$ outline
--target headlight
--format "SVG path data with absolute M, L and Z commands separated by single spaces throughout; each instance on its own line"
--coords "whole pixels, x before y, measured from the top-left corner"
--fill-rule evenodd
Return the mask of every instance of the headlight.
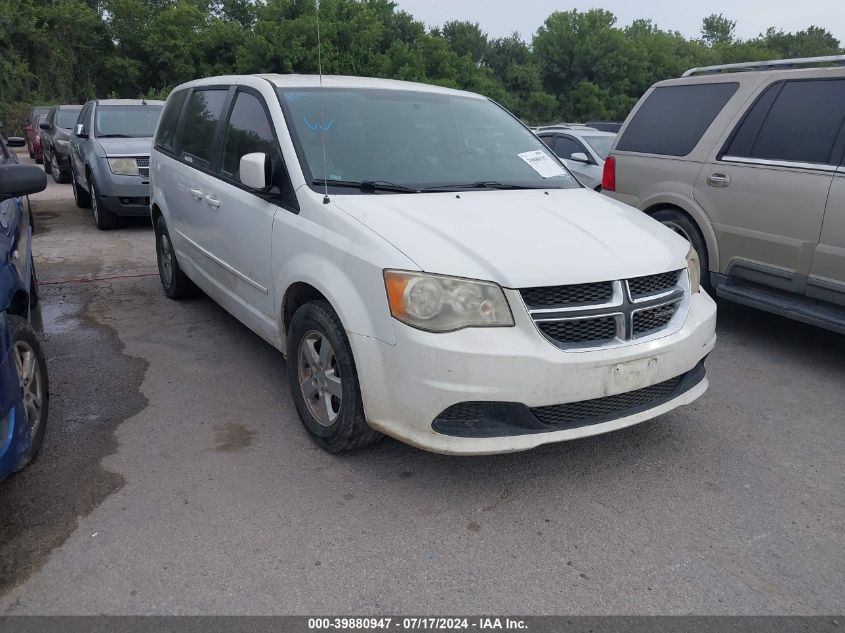
M 393 317 L 413 327 L 432 332 L 447 332 L 469 327 L 502 327 L 514 325 L 512 314 L 501 287 L 493 283 L 431 274 L 386 270 L 384 274 L 389 306 Z
M 688 273 L 689 275 L 691 292 L 694 293 L 700 292 L 701 265 L 699 257 L 697 253 L 693 247 L 690 247 L 689 251 L 686 257 Z
M 66 149 L 69 145 L 69 141 L 67 140 L 62 140 L 60 139 L 55 141 L 55 144 L 60 147 Z
M 139 175 L 136 159 L 132 158 L 109 158 L 108 161 L 110 169 L 114 175 L 137 176 Z

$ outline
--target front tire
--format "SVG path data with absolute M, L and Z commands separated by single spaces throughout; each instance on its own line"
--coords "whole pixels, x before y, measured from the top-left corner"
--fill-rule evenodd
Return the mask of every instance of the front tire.
M 77 180 L 75 172 L 72 168 L 71 172 L 72 178 L 72 184 L 75 204 L 79 208 L 91 208 L 91 199 L 90 194 L 81 187 Z
M 116 214 L 106 209 L 102 202 L 101 198 L 97 192 L 95 183 L 93 176 L 89 176 L 89 181 L 91 205 L 92 213 L 96 227 L 101 230 L 108 230 L 116 228 L 118 221 Z
M 9 314 L 8 319 L 12 349 L 12 356 L 15 363 L 19 380 L 23 405 L 21 412 L 21 419 L 27 426 L 31 442 L 29 449 L 14 468 L 18 472 L 35 459 L 43 444 L 46 431 L 49 407 L 49 385 L 46 360 L 39 340 L 31 325 L 23 318 Z
M 383 438 L 382 434 L 371 428 L 366 421 L 357 373 L 349 341 L 337 315 L 325 299 L 306 303 L 296 311 L 289 328 L 287 346 L 287 365 L 289 382 L 294 402 L 301 420 L 309 434 L 320 447 L 330 453 L 340 453 L 373 444 Z
M 197 294 L 198 288 L 184 273 L 179 266 L 164 218 L 160 215 L 155 225 L 156 247 L 157 260 L 161 283 L 166 295 L 170 298 L 176 300 L 193 296 Z
M 712 289 L 709 276 L 709 259 L 706 245 L 703 235 L 693 220 L 683 212 L 673 209 L 662 209 L 650 215 L 657 220 L 687 240 L 697 252 L 701 265 L 701 275 L 700 284 L 709 294 Z
M 59 184 L 63 184 L 67 182 L 67 178 L 66 174 L 62 171 L 59 163 L 54 159 L 51 163 L 51 174 L 54 181 Z

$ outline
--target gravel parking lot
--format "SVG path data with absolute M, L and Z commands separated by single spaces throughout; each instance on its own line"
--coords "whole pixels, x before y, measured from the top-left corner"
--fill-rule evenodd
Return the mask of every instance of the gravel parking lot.
M 36 464 L 0 485 L 0 613 L 295 614 L 332 613 L 831 614 L 845 611 L 845 337 L 734 305 L 721 303 L 716 351 L 708 361 L 711 390 L 696 403 L 651 422 L 612 434 L 505 456 L 459 458 L 428 454 L 389 439 L 370 449 L 339 457 L 323 453 L 306 437 L 290 400 L 283 357 L 205 297 L 179 303 L 165 298 L 156 273 L 153 232 L 146 221 L 134 221 L 113 232 L 96 231 L 89 212 L 74 207 L 70 185 L 52 185 L 33 198 L 37 231 L 34 244 L 51 381 L 51 412 L 45 448 Z

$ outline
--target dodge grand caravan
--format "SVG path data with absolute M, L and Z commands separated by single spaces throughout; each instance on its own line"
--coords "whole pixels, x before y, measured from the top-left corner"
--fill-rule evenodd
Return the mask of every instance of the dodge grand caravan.
M 827 58 L 795 59 L 691 69 L 684 77 L 658 83 L 649 90 L 629 116 L 605 166 L 603 191 L 610 197 L 637 207 L 690 240 L 701 258 L 704 284 L 721 297 L 845 334 L 845 56 Z
M 427 450 L 456 454 L 506 452 L 616 430 L 654 417 L 697 399 L 707 388 L 703 361 L 715 345 L 715 304 L 699 285 L 699 263 L 686 240 L 636 210 L 584 188 L 534 134 L 496 103 L 475 94 L 412 83 L 356 78 L 265 75 L 209 78 L 181 85 L 170 94 L 157 128 L 151 159 L 151 208 L 161 282 L 168 297 L 180 299 L 199 288 L 286 355 L 291 394 L 305 428 L 322 447 L 335 453 L 372 443 L 385 434 Z

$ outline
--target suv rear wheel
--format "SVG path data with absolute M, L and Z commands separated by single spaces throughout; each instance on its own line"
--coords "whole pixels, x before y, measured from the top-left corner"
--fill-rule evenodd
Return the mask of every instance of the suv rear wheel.
M 709 293 L 712 289 L 709 277 L 709 259 L 705 242 L 700 230 L 692 219 L 685 213 L 679 210 L 670 208 L 659 210 L 651 214 L 651 217 L 659 221 L 689 242 L 698 254 L 701 265 L 701 276 L 700 285 Z
M 184 273 L 179 266 L 164 218 L 160 216 L 157 220 L 155 225 L 156 251 L 161 283 L 166 295 L 172 299 L 181 299 L 196 295 L 198 288 Z

